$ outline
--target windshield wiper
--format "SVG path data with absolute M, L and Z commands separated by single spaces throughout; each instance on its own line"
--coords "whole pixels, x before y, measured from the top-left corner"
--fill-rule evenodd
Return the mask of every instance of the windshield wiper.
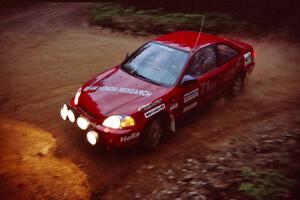
M 121 69 L 122 69 L 128 73 L 131 74 L 130 68 L 126 66 L 128 65 L 125 64 L 121 64 Z
M 137 77 L 146 81 L 154 84 L 157 85 L 161 86 L 160 84 L 156 82 L 151 79 L 144 76 L 138 73 L 137 70 L 132 69 L 130 65 L 122 64 L 121 66 L 121 70 L 122 69 L 129 74 L 133 75 L 133 76 Z
M 162 86 L 160 84 L 156 82 L 151 79 L 144 76 L 138 73 L 136 72 L 138 71 L 134 71 L 132 72 L 131 73 L 131 74 L 142 79 L 146 81 L 154 84 L 157 85 Z

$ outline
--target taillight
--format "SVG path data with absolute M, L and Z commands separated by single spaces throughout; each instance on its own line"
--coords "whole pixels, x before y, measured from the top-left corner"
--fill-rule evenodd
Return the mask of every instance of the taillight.
M 246 66 L 252 63 L 253 61 L 253 53 L 248 51 L 248 52 L 243 55 L 244 59 L 244 66 Z

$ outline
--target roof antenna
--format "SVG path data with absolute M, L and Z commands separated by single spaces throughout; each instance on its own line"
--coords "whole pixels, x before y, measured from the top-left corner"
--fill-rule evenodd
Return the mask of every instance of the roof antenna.
M 200 30 L 198 34 L 197 39 L 193 48 L 192 50 L 193 52 L 198 43 L 198 41 L 201 35 L 203 26 L 204 25 L 204 21 L 205 15 L 202 15 L 202 18 Z

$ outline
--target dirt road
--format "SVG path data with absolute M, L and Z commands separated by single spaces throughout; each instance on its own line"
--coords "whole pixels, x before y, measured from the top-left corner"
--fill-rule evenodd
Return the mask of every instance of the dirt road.
M 245 38 L 239 38 L 248 42 L 254 46 L 256 53 L 256 69 L 248 80 L 244 92 L 235 99 L 221 98 L 217 100 L 208 108 L 193 115 L 192 119 L 187 119 L 179 128 L 178 133 L 175 137 L 165 141 L 157 151 L 151 154 L 144 154 L 135 148 L 121 151 L 115 150 L 104 152 L 88 145 L 82 132 L 72 124 L 64 122 L 60 119 L 59 112 L 61 105 L 69 100 L 82 83 L 104 70 L 119 63 L 124 57 L 127 52 L 131 52 L 151 37 L 134 37 L 88 27 L 86 23 L 87 8 L 93 4 L 71 3 L 49 3 L 45 4 L 36 4 L 20 9 L 16 12 L 3 14 L 0 24 L 0 65 L 1 69 L 0 78 L 0 110 L 2 122 L 0 148 L 6 148 L 0 153 L 13 154 L 22 149 L 22 145 L 15 145 L 7 139 L 12 140 L 17 144 L 21 142 L 22 133 L 14 130 L 20 123 L 24 129 L 32 127 L 41 134 L 35 139 L 27 140 L 24 145 L 30 146 L 35 143 L 39 143 L 39 138 L 48 137 L 54 139 L 56 147 L 53 154 L 53 159 L 66 161 L 64 166 L 74 169 L 73 176 L 61 170 L 61 185 L 65 179 L 73 179 L 79 183 L 87 181 L 86 192 L 81 198 L 88 198 L 89 195 L 95 198 L 103 196 L 110 190 L 126 183 L 129 177 L 134 177 L 139 169 L 149 163 L 159 165 L 173 162 L 179 159 L 183 159 L 191 155 L 205 152 L 224 142 L 229 135 L 239 134 L 238 130 L 254 125 L 262 120 L 279 113 L 287 113 L 291 110 L 299 107 L 299 96 L 300 71 L 298 63 L 299 44 L 291 44 L 283 40 L 270 37 L 255 41 Z M 21 193 L 25 191 L 7 179 L 0 179 L 8 181 L 0 183 L 6 186 L 0 188 L 0 193 L 3 197 L 8 198 L 7 194 L 14 193 Z M 36 184 L 43 180 L 49 192 L 59 193 L 60 188 L 51 189 L 46 179 L 36 179 Z M 58 169 L 62 165 L 54 164 L 47 171 Z M 5 171 L 0 171 L 0 177 L 4 177 L 9 171 L 8 166 Z M 42 190 L 35 191 L 28 190 L 33 197 Z M 11 133 L 16 137 L 8 137 Z M 86 176 L 86 180 L 82 180 L 82 176 Z

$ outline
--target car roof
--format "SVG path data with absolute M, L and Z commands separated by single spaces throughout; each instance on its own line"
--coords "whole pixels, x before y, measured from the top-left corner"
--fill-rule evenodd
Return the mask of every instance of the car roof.
M 195 45 L 199 32 L 189 31 L 178 31 L 180 32 L 175 32 L 164 35 L 157 38 L 153 41 L 160 43 L 173 47 L 184 50 L 190 52 L 197 48 L 206 44 L 223 41 L 223 39 L 217 36 L 204 33 L 201 33 L 198 40 L 196 47 Z

